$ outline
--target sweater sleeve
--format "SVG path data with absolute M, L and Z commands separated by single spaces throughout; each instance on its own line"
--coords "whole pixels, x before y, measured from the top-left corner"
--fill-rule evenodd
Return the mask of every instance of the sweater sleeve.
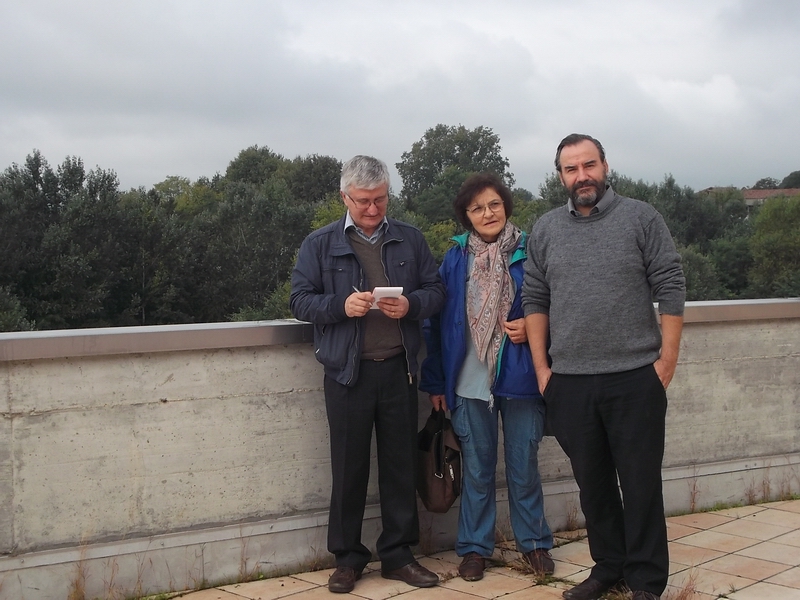
M 647 277 L 652 291 L 653 301 L 658 303 L 660 313 L 677 316 L 683 315 L 685 302 L 686 292 L 685 278 L 681 264 L 681 258 L 677 251 L 672 237 L 662 216 L 657 211 L 648 225 L 646 232 L 646 242 L 644 250 L 644 258 Z
M 543 265 L 543 258 L 544 250 L 540 235 L 542 229 L 536 226 L 541 223 L 541 219 L 534 226 L 532 232 L 527 241 L 527 258 L 524 264 L 524 273 L 522 289 L 522 301 L 523 311 L 526 316 L 530 314 L 539 313 L 549 314 L 550 300 L 550 289 L 545 277 Z

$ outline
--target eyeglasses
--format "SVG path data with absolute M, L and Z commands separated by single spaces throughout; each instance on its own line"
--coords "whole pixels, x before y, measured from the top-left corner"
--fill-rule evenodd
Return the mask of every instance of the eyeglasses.
M 467 209 L 466 212 L 471 216 L 476 218 L 482 216 L 487 208 L 493 213 L 498 213 L 503 207 L 503 202 L 499 200 L 490 201 L 486 206 L 476 205 Z
M 345 196 L 351 200 L 358 208 L 362 210 L 366 210 L 373 204 L 379 208 L 386 204 L 388 201 L 388 196 L 385 195 L 380 197 L 373 200 L 365 199 L 356 199 L 348 194 L 343 192 Z

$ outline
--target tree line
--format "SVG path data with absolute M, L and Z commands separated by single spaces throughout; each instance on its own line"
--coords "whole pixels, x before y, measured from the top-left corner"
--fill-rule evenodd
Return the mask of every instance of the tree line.
M 266 147 L 253 146 L 241 151 L 222 173 L 192 181 L 175 175 L 149 188 L 121 190 L 115 172 L 98 168 L 87 171 L 80 157 L 68 157 L 54 169 L 36 149 L 20 164 L 12 164 L 0 176 L 0 330 L 9 331 L 288 318 L 289 278 L 299 244 L 310 231 L 342 216 L 345 209 L 338 195 L 341 160 L 330 156 L 312 155 L 288 159 Z M 800 292 L 800 197 L 771 198 L 761 206 L 747 206 L 739 189 L 696 192 L 667 176 L 659 183 L 637 181 L 612 171 L 609 180 L 619 193 L 652 203 L 664 216 L 683 257 L 689 300 L 799 296 Z M 450 203 L 467 175 L 486 170 L 498 173 L 514 192 L 514 223 L 526 231 L 543 212 L 565 203 L 565 194 L 556 173 L 550 174 L 535 195 L 516 184 L 497 135 L 489 128 L 439 125 L 428 130 L 396 164 L 403 185 L 398 195 L 392 194 L 388 214 L 419 226 L 439 260 L 458 231 Z

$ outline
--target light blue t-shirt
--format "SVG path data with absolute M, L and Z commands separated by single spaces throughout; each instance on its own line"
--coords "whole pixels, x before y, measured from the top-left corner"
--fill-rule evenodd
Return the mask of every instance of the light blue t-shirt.
M 488 364 L 480 360 L 469 329 L 469 325 L 465 316 L 465 321 L 467 345 L 467 351 L 465 359 L 455 385 L 455 392 L 458 396 L 489 401 L 491 392 Z M 470 252 L 468 256 L 467 273 L 471 272 L 475 256 Z M 465 293 L 468 293 L 471 283 L 468 279 Z M 515 284 L 512 278 L 512 286 Z

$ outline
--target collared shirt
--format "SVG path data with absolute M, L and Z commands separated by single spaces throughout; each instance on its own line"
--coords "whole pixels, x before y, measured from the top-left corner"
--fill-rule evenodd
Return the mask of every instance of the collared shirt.
M 375 244 L 380 237 L 388 229 L 388 221 L 386 217 L 384 217 L 381 223 L 370 236 L 367 236 L 362 229 L 355 224 L 348 210 L 345 220 L 345 225 L 344 229 L 346 234 L 348 228 L 353 227 L 357 234 L 362 238 L 372 244 Z
M 606 209 L 612 202 L 614 195 L 613 193 L 609 193 L 610 186 L 606 186 L 606 190 L 602 197 L 598 202 L 591 210 L 588 216 L 594 215 Z M 574 217 L 584 217 L 578 210 L 571 196 L 568 200 L 567 207 L 570 213 Z

